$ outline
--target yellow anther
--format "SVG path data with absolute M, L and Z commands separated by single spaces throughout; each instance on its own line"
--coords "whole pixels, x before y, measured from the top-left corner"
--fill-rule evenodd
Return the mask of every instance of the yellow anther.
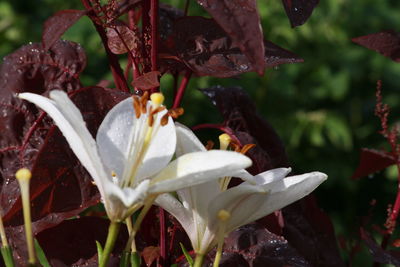
M 113 170 L 111 173 L 112 177 L 116 177 L 117 175 Z
M 218 212 L 217 216 L 220 221 L 224 222 L 230 219 L 231 215 L 231 213 L 229 211 L 222 209 Z
M 163 104 L 164 100 L 164 97 L 162 93 L 154 93 L 152 94 L 151 94 L 150 98 L 153 104 L 153 106 L 158 107 L 162 104 Z
M 232 140 L 230 136 L 228 134 L 224 133 L 219 136 L 220 145 L 220 149 L 223 150 L 227 150 L 228 147 Z
M 29 169 L 25 168 L 22 168 L 18 170 L 15 175 L 18 180 L 21 181 L 29 181 L 31 179 L 32 175 L 31 171 Z

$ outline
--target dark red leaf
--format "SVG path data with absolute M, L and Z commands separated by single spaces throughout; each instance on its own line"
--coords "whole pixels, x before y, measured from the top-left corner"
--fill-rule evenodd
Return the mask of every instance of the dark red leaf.
M 286 266 L 308 267 L 312 266 L 294 249 L 291 246 L 283 237 L 275 235 L 264 228 L 256 224 L 251 224 L 241 227 L 232 232 L 225 240 L 224 248 L 224 252 L 219 266 L 223 267 L 238 266 L 244 267 L 257 266 L 279 267 Z M 215 256 L 215 248 L 207 256 L 203 266 L 211 267 Z
M 133 51 L 134 54 L 138 54 L 138 50 L 140 49 L 140 40 L 138 36 L 138 29 L 132 30 L 126 25 L 122 22 L 117 20 L 112 23 L 110 23 L 107 29 L 108 46 L 114 54 L 123 54 L 129 51 Z
M 149 246 L 144 248 L 141 254 L 147 266 L 150 266 L 156 259 L 160 257 L 160 248 L 155 246 Z
M 42 44 L 45 50 L 48 50 L 55 42 L 61 38 L 65 31 L 78 21 L 83 15 L 86 15 L 87 11 L 85 10 L 61 10 L 46 20 L 43 27 L 42 40 Z
M 160 37 L 159 52 L 160 50 L 159 59 L 159 69 L 161 73 L 170 73 L 175 74 L 183 72 L 187 70 L 187 68 L 184 63 L 179 60 L 175 54 L 175 41 L 173 36 L 174 30 L 175 21 L 185 15 L 183 11 L 172 6 L 160 3 L 159 18 L 159 29 Z
M 137 5 L 143 1 L 141 0 L 124 0 L 122 1 L 118 1 L 118 6 L 116 10 L 113 12 L 116 13 L 111 16 L 113 17 L 118 17 L 126 13 L 131 9 L 135 7 Z
M 195 74 L 200 76 L 231 77 L 239 74 L 256 70 L 256 68 L 215 22 L 214 20 L 201 17 L 185 17 L 176 21 L 175 28 L 175 36 L 174 45 L 176 45 L 176 51 L 177 55 Z M 303 62 L 300 58 L 288 51 L 279 47 L 266 40 L 265 45 L 264 58 L 265 66 L 270 67 L 285 63 Z
M 283 235 L 290 245 L 294 248 L 313 266 L 338 267 L 345 266 L 340 256 L 332 223 L 327 215 L 318 207 L 314 197 L 310 195 L 282 209 L 284 221 Z
M 249 266 L 269 266 L 273 267 L 284 266 L 312 266 L 282 237 L 274 234 L 256 224 L 248 224 L 250 225 L 243 226 L 233 232 L 226 238 L 224 247 L 226 252 L 230 252 L 236 254 L 240 254 L 249 264 Z M 221 262 L 222 266 L 236 266 L 234 265 L 228 265 L 223 263 L 230 258 L 228 257 L 224 257 Z
M 100 242 L 103 248 L 106 240 L 109 224 L 109 220 L 95 217 L 82 217 L 82 218 L 64 221 L 57 226 L 43 231 L 36 236 L 51 266 L 63 267 L 72 266 L 78 267 L 83 266 L 93 267 L 98 266 L 97 257 L 96 241 Z M 114 250 L 114 257 L 112 257 L 108 266 L 118 266 L 120 254 L 124 248 L 128 235 L 125 227 L 121 227 Z M 13 245 L 17 247 L 16 251 L 22 254 L 17 254 L 19 264 L 23 264 L 27 257 L 21 248 L 26 247 L 23 230 L 18 236 L 18 231 L 13 230 L 12 237 Z
M 389 31 L 385 31 L 364 36 L 354 38 L 351 40 L 355 43 L 365 47 L 371 50 L 373 50 L 391 59 L 396 62 L 400 62 L 400 34 L 392 30 L 387 30 Z
M 311 15 L 314 9 L 318 4 L 320 0 L 282 0 L 286 13 L 290 21 L 292 27 L 300 26 L 300 25 L 304 24 Z
M 256 0 L 232 0 L 228 1 L 214 0 L 197 0 L 197 2 L 211 14 L 214 19 L 230 37 L 243 54 L 244 54 L 257 72 L 261 75 L 264 73 L 265 63 L 263 59 L 264 53 L 263 33 L 260 23 L 260 18 L 258 13 Z
M 98 195 L 90 177 L 73 154 L 61 133 L 53 124 L 51 120 L 32 104 L 15 97 L 15 93 L 28 91 L 41 94 L 46 94 L 52 89 L 60 89 L 71 92 L 75 91 L 80 88 L 79 75 L 85 65 L 85 56 L 81 47 L 73 43 L 62 41 L 57 41 L 46 54 L 38 43 L 23 47 L 5 58 L 4 62 L 0 68 L 0 106 L 1 110 L 0 125 L 2 132 L 2 137 L 0 141 L 0 167 L 1 205 L 6 225 L 22 225 L 21 204 L 18 185 L 14 177 L 16 170 L 24 166 L 32 170 L 33 176 L 31 186 L 32 217 L 34 224 L 34 231 L 38 232 L 80 212 L 98 201 Z M 96 133 L 98 126 L 108 110 L 128 95 L 97 87 L 83 88 L 74 95 L 73 100 L 81 110 L 92 134 Z
M 239 139 L 242 144 L 255 144 L 257 145 L 248 152 L 248 156 L 252 158 L 254 165 L 250 168 L 250 172 L 257 174 L 273 168 L 288 166 L 288 162 L 283 143 L 270 124 L 259 115 L 253 102 L 245 91 L 238 87 L 226 88 L 217 86 L 206 89 L 201 89 L 202 92 L 210 98 L 214 105 L 216 105 L 224 119 L 224 124 L 233 130 L 234 135 Z
M 142 90 L 148 90 L 159 86 L 159 76 L 162 74 L 158 71 L 150 71 L 152 72 L 145 73 L 141 76 L 137 77 L 133 82 L 132 80 L 132 86 Z
M 387 152 L 372 149 L 368 149 L 364 148 L 361 152 L 359 165 L 352 176 L 353 179 L 355 179 L 369 175 L 382 170 L 396 163 L 396 158 L 391 154 Z
M 376 242 L 365 229 L 361 228 L 360 229 L 360 233 L 361 237 L 364 241 L 369 250 L 372 255 L 374 262 L 378 262 L 384 264 L 391 264 L 395 266 L 400 266 L 400 255 L 399 251 L 391 250 L 385 250 L 379 245 Z

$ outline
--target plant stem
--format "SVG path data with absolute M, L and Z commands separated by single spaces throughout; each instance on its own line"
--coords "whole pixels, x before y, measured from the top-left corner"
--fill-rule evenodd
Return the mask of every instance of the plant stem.
M 130 246 L 132 248 L 131 250 L 133 253 L 136 252 L 135 239 L 136 234 L 139 229 L 142 222 L 145 216 L 151 207 L 154 201 L 158 195 L 155 195 L 148 198 L 144 206 L 140 212 L 135 222 L 131 232 L 125 248 L 125 251 L 129 251 Z
M 113 220 L 110 224 L 108 231 L 108 234 L 106 242 L 101 259 L 101 262 L 99 263 L 99 267 L 104 267 L 108 266 L 108 263 L 110 255 L 114 247 L 118 234 L 120 227 L 120 222 L 113 222 Z
M 172 108 L 178 108 L 180 105 L 186 89 L 190 79 L 192 73 L 189 69 L 185 74 L 183 78 L 177 91 Z
M 193 267 L 202 267 L 202 266 L 204 259 L 204 254 L 201 254 L 200 253 L 196 254 L 196 256 L 195 261 Z
M 151 70 L 153 71 L 157 71 L 158 69 L 158 40 L 159 34 L 158 30 L 159 20 L 159 0 L 151 0 L 150 6 L 151 14 L 150 20 L 151 28 Z M 159 92 L 159 87 L 156 87 L 151 89 L 151 93 L 158 92 Z
M 158 265 L 163 266 L 167 266 L 166 258 L 167 258 L 166 244 L 167 240 L 166 239 L 166 229 L 165 212 L 163 208 L 159 207 L 159 214 L 160 224 L 159 222 L 160 230 L 160 264 Z
M 112 53 L 108 46 L 107 38 L 106 33 L 103 27 L 97 24 L 93 18 L 98 16 L 93 12 L 90 12 L 93 14 L 89 16 L 96 30 L 100 36 L 101 39 L 108 58 L 111 70 L 114 80 L 116 87 L 121 91 L 129 92 L 130 91 L 122 70 L 119 63 L 118 57 Z M 92 10 L 92 6 L 88 0 L 81 0 L 81 1 L 84 6 L 88 11 Z

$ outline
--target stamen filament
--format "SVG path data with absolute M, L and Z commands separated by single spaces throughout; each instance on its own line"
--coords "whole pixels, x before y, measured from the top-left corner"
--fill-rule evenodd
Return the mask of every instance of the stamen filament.
M 23 210 L 24 223 L 26 239 L 28 250 L 28 265 L 33 266 L 37 265 L 36 264 L 35 250 L 34 248 L 33 235 L 31 222 L 30 203 L 29 188 L 30 180 L 32 176 L 31 172 L 27 168 L 23 168 L 18 170 L 15 175 L 20 187 L 21 193 L 22 202 Z
M 230 218 L 231 216 L 230 212 L 223 209 L 222 209 L 218 212 L 219 226 L 217 237 L 217 250 L 213 265 L 213 267 L 218 267 L 222 256 L 223 245 L 225 236 L 226 226 L 227 222 Z

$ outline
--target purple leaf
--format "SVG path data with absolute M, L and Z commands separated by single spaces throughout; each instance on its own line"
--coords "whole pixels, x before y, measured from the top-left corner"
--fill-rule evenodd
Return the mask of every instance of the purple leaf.
M 107 29 L 108 46 L 113 54 L 123 54 L 133 50 L 134 55 L 139 55 L 140 41 L 138 35 L 138 29 L 135 29 L 136 31 L 129 29 L 129 27 L 119 20 L 115 20 L 114 22 L 110 23 Z
M 81 47 L 73 43 L 64 41 L 57 41 L 50 49 L 48 53 L 43 50 L 39 43 L 25 46 L 5 58 L 4 62 L 0 67 L 0 106 L 1 110 L 0 125 L 2 132 L 2 138 L 0 142 L 0 160 L 1 164 L 0 175 L 0 199 L 6 225 L 16 226 L 22 224 L 22 209 L 18 184 L 14 177 L 15 171 L 22 167 L 27 167 L 33 172 L 31 187 L 32 216 L 36 233 L 80 212 L 98 201 L 98 194 L 91 178 L 80 164 L 62 135 L 49 118 L 34 105 L 16 98 L 15 93 L 27 91 L 46 95 L 51 89 L 61 89 L 74 94 L 72 98 L 75 103 L 81 110 L 91 133 L 95 134 L 102 119 L 110 108 L 129 95 L 99 87 L 80 88 L 79 73 L 84 69 L 86 57 Z
M 260 18 L 257 9 L 256 0 L 232 0 L 228 1 L 214 0 L 197 0 L 198 3 L 211 14 L 214 19 L 230 37 L 236 45 L 247 58 L 257 72 L 261 75 L 264 73 L 265 63 L 263 59 L 264 53 L 263 33 L 260 23 Z
M 385 31 L 364 36 L 354 38 L 351 40 L 355 43 L 365 47 L 371 50 L 373 50 L 391 59 L 396 62 L 400 62 L 400 34 L 392 30 L 387 30 L 389 31 Z
M 382 170 L 396 163 L 396 158 L 391 154 L 387 152 L 364 148 L 361 152 L 359 165 L 352 176 L 353 179 L 357 179 L 361 177 L 367 176 L 374 173 Z
M 65 31 L 78 21 L 82 16 L 87 14 L 87 10 L 61 10 L 46 20 L 43 27 L 42 40 L 42 44 L 45 50 L 48 50 L 55 42 L 61 38 Z
M 54 227 L 41 232 L 36 237 L 44 251 L 47 258 L 51 266 L 64 267 L 70 266 L 83 267 L 93 267 L 98 266 L 98 256 L 95 242 L 98 241 L 104 248 L 108 230 L 109 220 L 96 217 L 83 217 L 78 219 L 66 220 Z M 27 258 L 27 253 L 24 248 L 26 247 L 24 233 L 24 231 L 17 231 L 17 228 L 22 228 L 22 226 L 12 229 L 8 229 L 11 236 L 12 244 L 14 248 L 14 255 L 19 266 L 25 266 L 25 261 Z M 124 248 L 128 235 L 125 227 L 122 227 L 117 239 L 116 245 L 108 266 L 118 266 L 119 262 L 119 256 Z
M 360 228 L 360 234 L 362 239 L 365 243 L 369 250 L 372 255 L 374 262 L 378 262 L 384 264 L 391 264 L 395 266 L 400 266 L 400 255 L 399 251 L 393 250 L 385 250 L 379 245 L 376 242 L 370 235 L 368 232 L 367 232 L 362 228 Z
M 344 267 L 345 265 L 340 256 L 332 223 L 328 215 L 319 208 L 313 196 L 310 195 L 282 209 L 284 221 L 283 235 L 290 245 L 294 248 L 313 266 L 336 267 Z
M 133 81 L 132 82 L 132 86 L 136 87 L 142 90 L 148 90 L 159 86 L 160 85 L 159 81 L 159 77 L 161 74 L 160 72 L 156 71 L 152 71 L 150 72 L 144 73 L 144 74 L 138 77 Z
M 206 89 L 201 89 L 202 92 L 210 98 L 214 105 L 218 108 L 224 119 L 224 124 L 233 130 L 234 135 L 239 139 L 242 144 L 255 144 L 257 145 L 248 152 L 248 156 L 252 158 L 253 164 L 249 171 L 255 174 L 274 168 L 288 166 L 288 162 L 283 143 L 270 124 L 259 115 L 253 102 L 245 91 L 238 87 L 226 88 L 217 86 Z
M 300 25 L 304 24 L 311 15 L 314 9 L 318 4 L 320 0 L 282 0 L 286 13 L 290 21 L 292 27 L 300 26 Z
M 175 32 L 175 39 L 173 45 L 176 45 L 176 54 L 195 74 L 200 76 L 229 77 L 256 70 L 256 68 L 232 41 L 220 27 L 216 24 L 214 20 L 201 17 L 185 17 L 176 21 L 174 32 Z M 264 58 L 265 66 L 272 67 L 285 63 L 303 62 L 300 58 L 288 51 L 279 47 L 266 40 L 265 45 Z

